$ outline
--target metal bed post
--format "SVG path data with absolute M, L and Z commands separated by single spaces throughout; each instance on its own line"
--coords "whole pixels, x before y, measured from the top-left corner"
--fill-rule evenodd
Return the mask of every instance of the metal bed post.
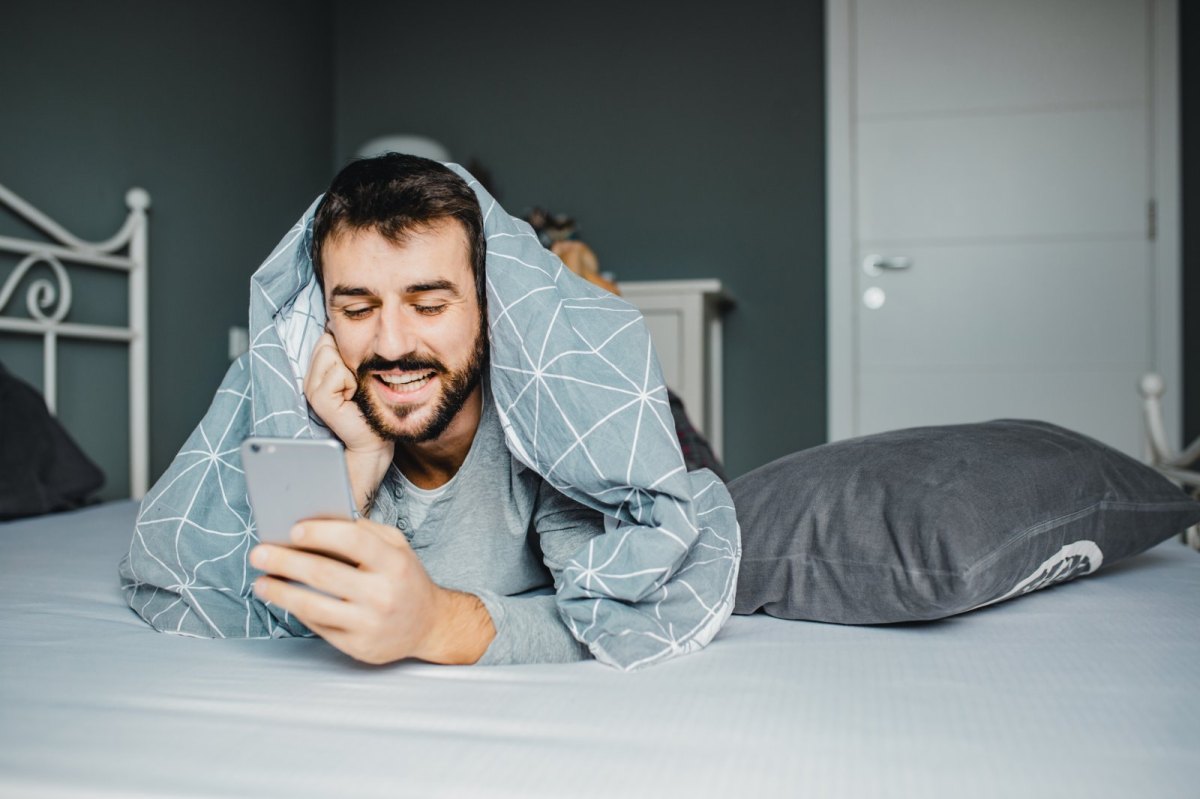
M 130 426 L 131 467 L 130 480 L 132 496 L 139 499 L 144 496 L 148 488 L 149 472 L 148 376 L 148 303 L 147 268 L 148 236 L 147 213 L 150 203 L 150 195 L 143 188 L 133 188 L 126 194 L 126 203 L 137 222 L 134 227 L 129 249 L 133 267 L 129 281 L 129 320 L 132 336 L 129 355 Z
M 146 492 L 149 482 L 148 355 L 147 291 L 148 287 L 148 216 L 151 196 L 142 188 L 131 188 L 125 196 L 130 212 L 120 230 L 105 242 L 89 242 L 78 238 L 0 183 L 0 203 L 54 241 L 36 241 L 0 236 L 0 251 L 24 256 L 0 286 L 0 331 L 39 336 L 43 341 L 43 395 L 51 414 L 57 411 L 57 346 L 60 338 L 129 342 L 130 488 L 132 497 L 140 499 Z M 126 327 L 66 322 L 72 300 L 71 281 L 63 261 L 129 273 L 129 320 Z M 42 276 L 31 281 L 25 296 L 28 319 L 1 315 L 23 279 L 39 263 L 51 269 L 54 280 Z M 113 254 L 127 247 L 127 255 Z

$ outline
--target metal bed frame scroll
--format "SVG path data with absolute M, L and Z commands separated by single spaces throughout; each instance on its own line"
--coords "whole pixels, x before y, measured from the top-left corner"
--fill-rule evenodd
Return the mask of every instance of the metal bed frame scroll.
M 0 236 L 0 253 L 14 253 L 22 258 L 0 287 L 0 331 L 38 336 L 43 338 L 43 393 L 51 414 L 57 411 L 57 345 L 60 338 L 129 342 L 130 439 L 130 485 L 133 498 L 141 498 L 147 491 L 149 473 L 147 275 L 147 213 L 151 196 L 142 188 L 132 188 L 124 196 L 130 213 L 119 231 L 105 242 L 87 242 L 75 236 L 0 183 L 0 204 L 45 234 L 52 242 L 43 242 Z M 70 275 L 63 262 L 126 272 L 128 276 L 128 325 L 121 327 L 67 322 L 72 300 Z M 28 318 L 2 316 L 24 278 L 39 264 L 49 268 L 52 275 L 31 280 L 25 295 Z

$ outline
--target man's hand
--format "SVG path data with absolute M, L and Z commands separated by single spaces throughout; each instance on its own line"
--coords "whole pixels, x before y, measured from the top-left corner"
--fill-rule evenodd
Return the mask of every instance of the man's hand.
M 368 424 L 353 399 L 357 390 L 357 380 L 353 371 L 345 364 L 332 334 L 327 332 L 317 341 L 304 385 L 304 392 L 308 401 L 321 419 L 351 451 L 370 451 L 391 443 L 382 440 Z
M 353 399 L 357 389 L 357 381 L 354 373 L 343 361 L 332 334 L 327 332 L 317 342 L 304 385 L 305 396 L 316 413 L 346 447 L 347 464 L 356 505 L 364 516 L 370 512 L 373 496 L 393 459 L 394 444 L 379 437 L 366 421 Z
M 438 663 L 468 664 L 478 661 L 496 634 L 490 615 L 476 596 L 442 588 L 431 580 L 401 532 L 364 518 L 357 521 L 310 520 L 296 524 L 291 533 L 292 543 L 314 552 L 263 544 L 251 551 L 250 563 L 272 575 L 300 582 L 333 596 L 325 596 L 274 577 L 260 577 L 253 586 L 258 597 L 288 611 L 333 646 L 361 662 L 380 664 L 411 657 Z

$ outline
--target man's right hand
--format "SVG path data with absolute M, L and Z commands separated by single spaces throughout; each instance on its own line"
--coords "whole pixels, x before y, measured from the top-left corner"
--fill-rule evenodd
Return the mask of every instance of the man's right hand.
M 304 384 L 305 397 L 316 413 L 346 447 L 347 465 L 356 503 L 363 516 L 369 513 L 373 497 L 394 456 L 394 443 L 379 437 L 363 416 L 353 398 L 357 390 L 357 382 L 354 372 L 345 364 L 332 334 L 327 332 L 317 342 Z

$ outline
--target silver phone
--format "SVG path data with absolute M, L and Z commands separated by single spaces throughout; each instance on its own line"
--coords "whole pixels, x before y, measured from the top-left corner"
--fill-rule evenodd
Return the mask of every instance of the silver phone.
M 259 539 L 264 542 L 289 543 L 290 530 L 299 521 L 306 519 L 353 519 L 355 507 L 343 447 L 340 442 L 330 439 L 294 439 L 250 437 L 241 444 L 241 457 Z

